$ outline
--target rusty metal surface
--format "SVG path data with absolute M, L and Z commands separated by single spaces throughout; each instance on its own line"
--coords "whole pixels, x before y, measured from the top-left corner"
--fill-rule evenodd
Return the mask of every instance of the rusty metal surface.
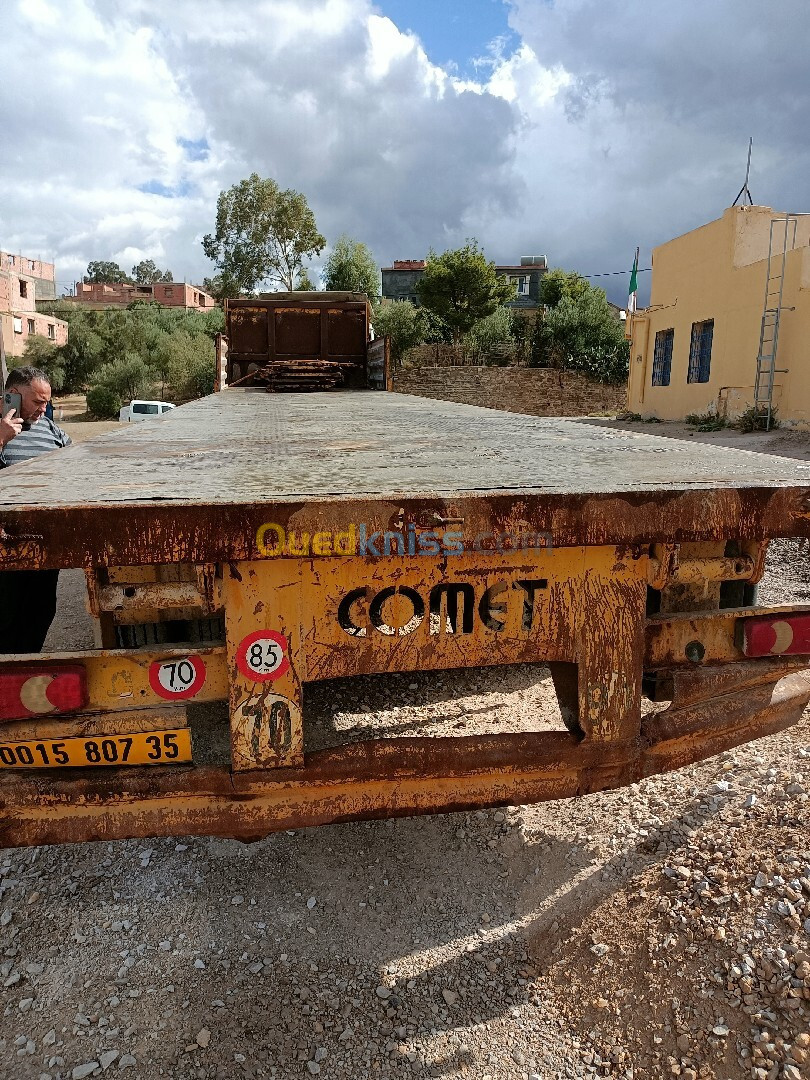
M 709 612 L 687 612 L 652 616 L 646 623 L 646 653 L 645 666 L 650 669 L 690 664 L 686 648 L 693 642 L 699 642 L 703 648 L 701 659 L 703 663 L 741 661 L 746 659 L 736 635 L 737 623 L 743 618 L 766 615 L 793 614 L 810 611 L 810 605 L 791 605 L 763 608 L 727 608 Z
M 171 694 L 157 692 L 149 675 L 154 664 L 180 662 L 192 655 L 200 664 L 205 677 L 193 695 L 195 702 L 223 701 L 229 693 L 224 648 L 199 645 L 180 648 L 171 646 L 126 650 L 117 649 L 80 651 L 47 654 L 48 664 L 80 664 L 85 670 L 87 682 L 87 711 L 125 715 L 128 710 L 167 706 L 167 702 L 172 700 Z M 39 654 L 15 655 L 3 656 L 2 668 L 5 673 L 30 671 L 33 678 L 42 667 L 43 659 Z M 65 722 L 63 717 L 48 715 L 53 711 L 45 702 L 41 717 L 35 723 L 61 724 Z M 7 730 L 8 724 L 0 722 L 0 736 Z M 24 716 L 31 710 L 25 709 L 19 715 Z
M 339 386 L 366 386 L 366 364 L 369 333 L 370 305 L 363 294 L 328 292 L 310 293 L 265 294 L 257 299 L 227 299 L 224 304 L 227 341 L 227 381 L 229 385 L 264 386 L 271 391 L 327 390 Z
M 31 775 L 0 774 L 0 847 L 185 834 L 230 836 L 253 841 L 273 831 L 361 819 L 465 810 L 492 805 L 514 805 L 576 796 L 629 784 L 651 774 L 677 768 L 796 723 L 810 697 L 810 675 L 804 671 L 757 689 L 753 715 L 735 699 L 733 708 L 723 710 L 724 695 L 712 712 L 710 728 L 698 736 L 685 722 L 655 731 L 651 720 L 643 736 L 620 742 L 604 743 L 560 732 L 430 739 L 404 738 L 357 743 L 308 755 L 302 766 L 239 775 L 224 768 L 174 769 L 158 772 L 110 770 L 104 777 L 87 773 L 73 779 L 53 778 L 46 788 Z
M 341 530 L 364 523 L 370 533 L 434 519 L 456 521 L 467 548 L 492 531 L 541 531 L 555 544 L 641 543 L 805 535 L 810 531 L 810 465 L 793 460 L 600 428 L 571 421 L 530 417 L 400 395 L 366 392 L 280 396 L 230 389 L 150 421 L 8 469 L 0 477 L 0 566 L 81 566 L 259 558 L 256 531 L 270 520 L 290 531 Z

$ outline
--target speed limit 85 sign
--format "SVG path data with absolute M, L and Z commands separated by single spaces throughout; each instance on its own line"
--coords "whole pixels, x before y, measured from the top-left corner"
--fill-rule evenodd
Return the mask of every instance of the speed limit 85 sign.
M 253 681 L 272 681 L 281 677 L 289 670 L 288 645 L 286 637 L 279 632 L 268 630 L 259 630 L 245 637 L 240 643 L 236 652 L 236 663 L 241 673 L 247 678 Z

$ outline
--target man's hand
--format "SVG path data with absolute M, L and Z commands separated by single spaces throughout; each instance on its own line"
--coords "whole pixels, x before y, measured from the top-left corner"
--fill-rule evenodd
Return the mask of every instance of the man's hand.
M 22 429 L 23 423 L 22 419 L 16 415 L 16 410 L 12 409 L 0 420 L 0 447 L 4 446 L 15 437 L 19 434 Z

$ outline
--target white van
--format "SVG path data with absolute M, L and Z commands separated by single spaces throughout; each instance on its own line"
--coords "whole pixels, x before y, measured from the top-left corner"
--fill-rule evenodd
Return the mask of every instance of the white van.
M 140 422 L 155 416 L 163 414 L 175 408 L 174 404 L 158 401 L 132 400 L 129 405 L 121 408 L 119 414 L 119 422 Z

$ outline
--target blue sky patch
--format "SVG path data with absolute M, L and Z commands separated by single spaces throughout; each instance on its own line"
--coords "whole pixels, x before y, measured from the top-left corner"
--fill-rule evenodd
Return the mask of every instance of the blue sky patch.
M 505 39 L 504 52 L 508 55 L 513 51 L 519 40 L 517 35 L 509 28 L 507 20 L 509 9 L 506 0 L 400 0 L 377 0 L 377 8 L 402 30 L 410 30 L 419 37 L 431 61 L 436 64 L 455 69 L 460 76 L 472 76 L 476 74 L 475 60 L 487 55 L 490 42 L 499 37 Z
M 207 140 L 203 138 L 195 140 L 178 137 L 177 140 L 178 145 L 185 150 L 187 158 L 191 161 L 199 161 L 206 160 L 209 154 L 210 148 Z
M 178 198 L 183 197 L 189 194 L 191 189 L 189 182 L 184 180 L 174 187 L 167 186 L 157 180 L 152 179 L 143 184 L 137 185 L 137 189 L 142 192 L 156 195 L 168 198 Z

